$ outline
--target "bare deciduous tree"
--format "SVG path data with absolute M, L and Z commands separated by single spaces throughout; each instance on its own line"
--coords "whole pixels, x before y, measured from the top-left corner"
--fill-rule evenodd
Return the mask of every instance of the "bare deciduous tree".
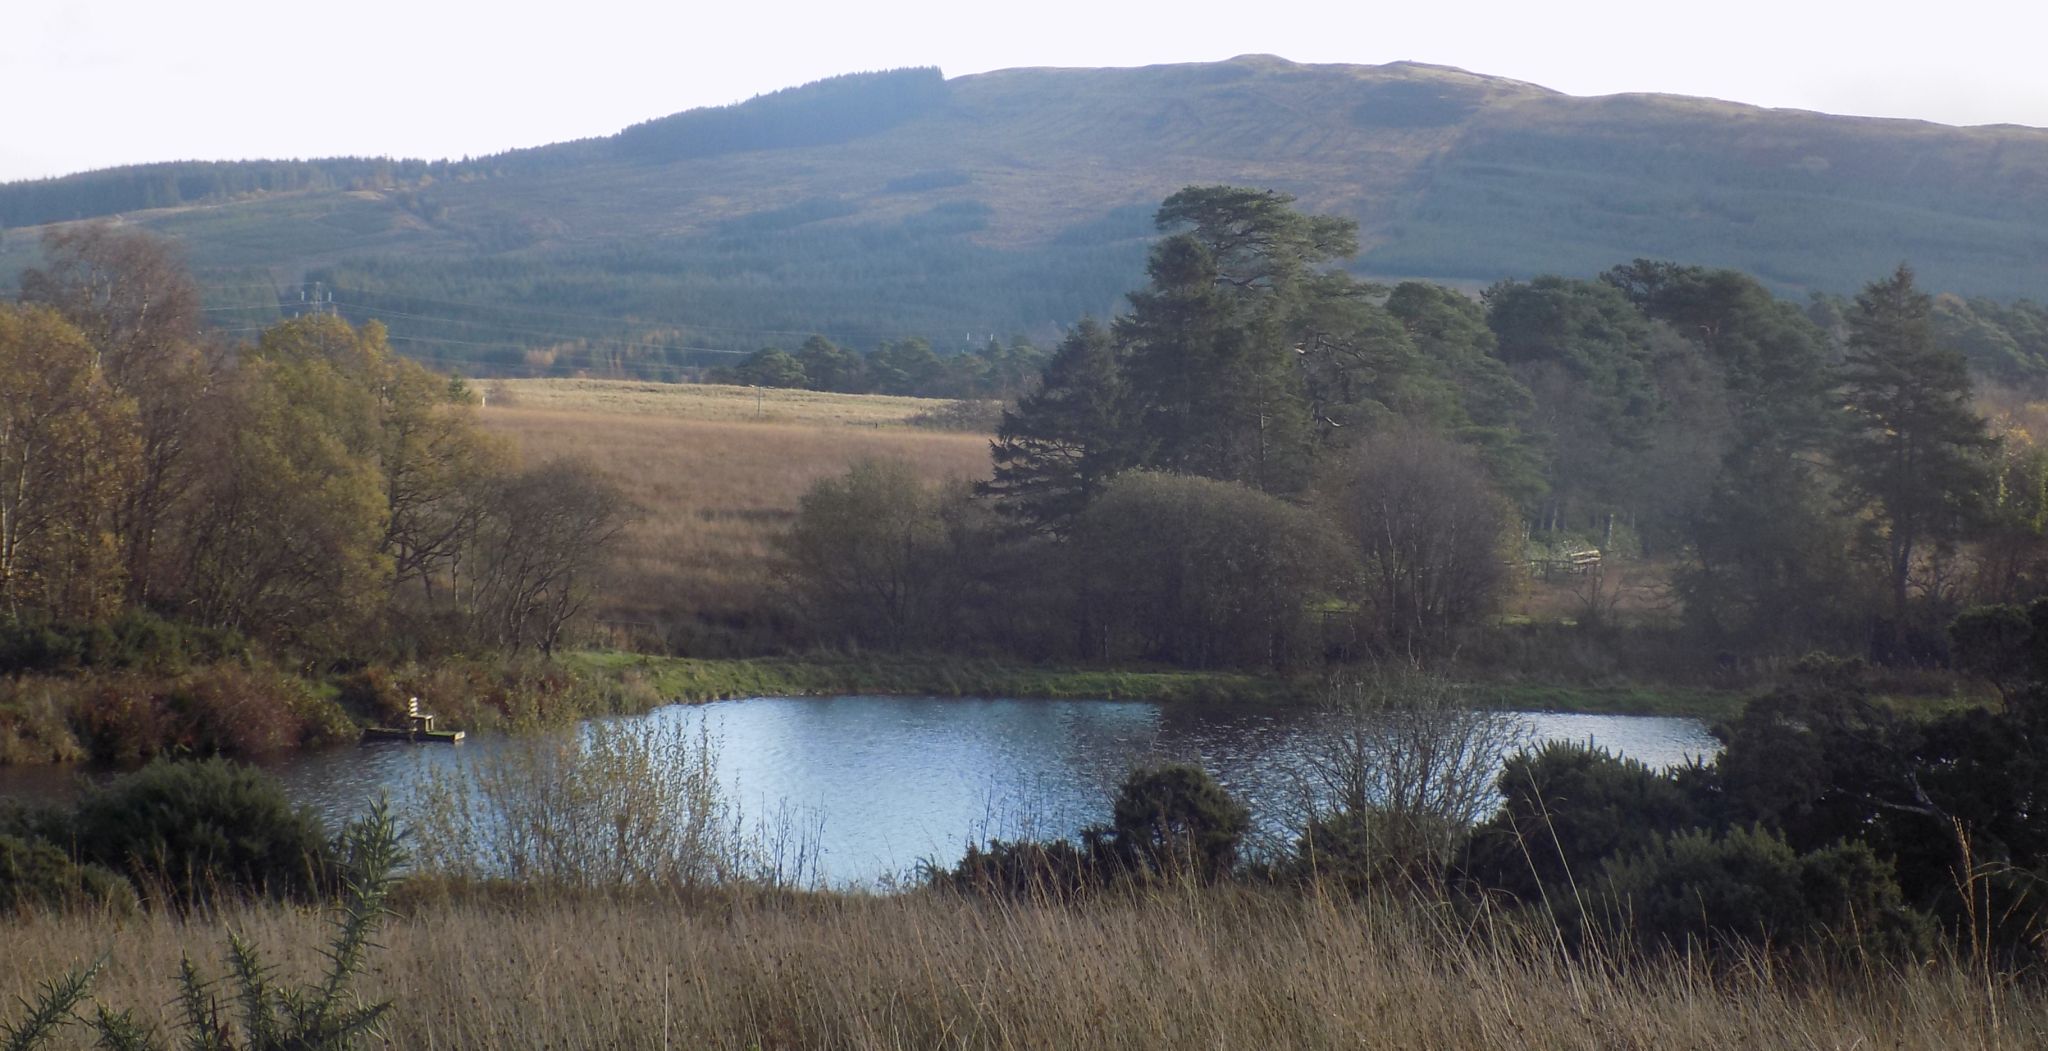
M 1527 742 L 1528 728 L 1521 718 L 1480 705 L 1445 678 L 1408 666 L 1391 666 L 1359 679 L 1333 682 L 1325 695 L 1323 727 L 1304 748 L 1295 771 L 1300 861 L 1315 874 L 1348 883 L 1375 881 L 1427 882 L 1439 875 L 1460 838 L 1498 805 L 1494 779 L 1503 755 Z
M 1451 631 L 1493 610 L 1510 582 L 1508 544 L 1515 520 L 1513 509 L 1495 489 L 1473 455 L 1446 437 L 1405 425 L 1370 437 L 1355 451 L 1340 512 L 1364 564 L 1364 595 L 1372 623 L 1384 644 L 1394 648 L 1431 648 L 1446 644 Z
M 571 621 L 583 611 L 596 577 L 609 560 L 612 546 L 624 529 L 631 509 L 616 488 L 582 464 L 558 459 L 507 477 L 489 496 L 470 554 L 457 568 L 458 587 L 484 636 L 515 651 L 530 646 L 551 655 Z

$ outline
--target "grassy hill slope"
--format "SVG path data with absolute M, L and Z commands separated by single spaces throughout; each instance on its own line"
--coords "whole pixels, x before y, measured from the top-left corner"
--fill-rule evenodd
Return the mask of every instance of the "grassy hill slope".
M 1849 291 L 1904 258 L 1934 287 L 1976 295 L 2041 297 L 2048 264 L 2048 131 L 1837 117 L 1664 96 L 1571 97 L 1528 84 L 1427 65 L 1310 66 L 1250 55 L 1227 62 L 1123 69 L 1017 69 L 945 80 L 933 69 L 836 78 L 729 107 L 664 117 L 610 136 L 457 163 L 341 161 L 134 168 L 0 187 L 0 279 L 33 258 L 34 223 L 110 212 L 184 239 L 223 316 L 250 325 L 290 312 L 305 281 L 354 319 L 384 319 L 407 350 L 475 371 L 537 375 L 586 370 L 597 359 L 621 375 L 655 375 L 818 331 L 856 346 L 921 335 L 942 350 L 997 333 L 1046 335 L 1085 313 L 1108 314 L 1139 280 L 1157 201 L 1186 183 L 1223 182 L 1276 187 L 1362 223 L 1362 273 L 1476 284 L 1542 272 L 1590 273 L 1640 255 L 1744 268 L 1786 291 Z

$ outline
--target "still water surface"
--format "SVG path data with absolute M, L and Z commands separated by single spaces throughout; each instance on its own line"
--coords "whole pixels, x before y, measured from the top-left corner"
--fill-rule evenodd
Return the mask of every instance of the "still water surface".
M 1072 701 L 848 696 L 831 698 L 762 698 L 668 707 L 618 722 L 708 731 L 720 743 L 720 777 L 744 813 L 758 815 L 793 809 L 817 832 L 824 876 L 833 884 L 864 883 L 908 873 L 922 859 L 956 860 L 966 842 L 992 835 L 1068 835 L 1107 816 L 1114 787 L 1134 764 L 1160 760 L 1198 761 L 1267 818 L 1289 794 L 1288 767 L 1309 740 L 1328 730 L 1327 716 L 1312 709 L 1222 707 L 1130 701 Z M 334 822 L 383 794 L 400 803 L 425 770 L 454 767 L 500 746 L 500 739 L 478 735 L 458 746 L 375 745 L 285 756 L 267 764 L 293 797 Z M 1719 746 L 1696 719 L 1523 712 L 1531 740 L 1588 740 L 1657 767 L 1715 754 Z M 75 779 L 69 772 L 0 767 L 0 793 L 50 798 Z

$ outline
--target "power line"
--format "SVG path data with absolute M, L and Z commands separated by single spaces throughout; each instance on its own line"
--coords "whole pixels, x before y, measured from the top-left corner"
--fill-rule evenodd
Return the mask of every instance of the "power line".
M 676 347 L 672 344 L 642 342 L 620 337 L 606 337 L 513 327 L 491 322 L 408 313 L 344 300 L 334 300 L 335 305 L 345 309 L 354 310 L 380 317 L 456 325 L 473 328 L 481 328 L 491 332 L 504 332 L 543 337 L 564 341 L 600 342 L 632 350 L 666 351 L 673 349 L 695 349 Z M 744 350 L 735 353 L 750 353 Z
M 622 323 L 625 319 L 618 316 L 595 315 L 519 304 L 495 303 L 439 298 L 394 291 L 358 288 L 351 290 L 336 289 L 344 294 L 359 296 L 384 296 L 404 301 L 502 311 L 506 310 L 521 311 L 549 316 L 614 324 Z M 673 327 L 746 335 L 807 337 L 826 334 L 818 330 L 781 330 L 711 325 L 677 321 Z M 883 338 L 908 339 L 917 338 L 923 334 L 897 331 L 882 334 Z M 647 323 L 661 323 L 658 319 Z

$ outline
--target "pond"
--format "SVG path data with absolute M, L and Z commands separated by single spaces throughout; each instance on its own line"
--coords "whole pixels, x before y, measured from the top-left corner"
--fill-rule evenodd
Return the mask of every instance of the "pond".
M 1072 701 L 848 696 L 827 698 L 762 698 L 666 707 L 614 723 L 658 729 L 707 730 L 719 744 L 719 775 L 731 798 L 750 816 L 795 813 L 815 838 L 823 877 L 835 884 L 870 883 L 910 873 L 923 859 L 952 863 L 969 841 L 995 835 L 1068 836 L 1089 823 L 1105 821 L 1115 786 L 1135 764 L 1165 760 L 1200 762 L 1272 826 L 1292 784 L 1287 771 L 1309 743 L 1330 732 L 1329 714 L 1310 708 L 1168 705 L 1137 701 Z M 458 746 L 385 744 L 290 755 L 265 763 L 293 797 L 333 821 L 354 813 L 382 793 L 400 801 L 424 771 L 453 769 L 504 746 L 504 739 L 481 734 Z M 1715 754 L 1719 746 L 1699 721 L 1685 718 L 1521 712 L 1530 740 L 1587 740 L 1657 767 Z M 0 767 L 0 794 L 55 799 L 76 779 L 69 770 Z

